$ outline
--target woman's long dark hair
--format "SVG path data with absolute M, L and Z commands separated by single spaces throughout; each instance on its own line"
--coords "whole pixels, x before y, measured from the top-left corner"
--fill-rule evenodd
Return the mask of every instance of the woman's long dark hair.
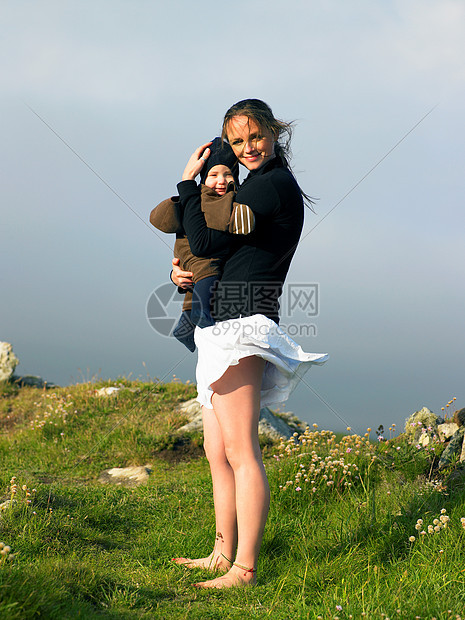
M 291 149 L 290 145 L 293 132 L 293 122 L 286 122 L 274 117 L 271 107 L 263 101 L 258 99 L 246 99 L 236 103 L 227 110 L 223 121 L 222 136 L 223 140 L 227 140 L 227 130 L 229 122 L 236 116 L 245 116 L 255 121 L 262 130 L 266 130 L 271 133 L 275 140 L 275 154 L 279 156 L 285 165 L 294 176 L 292 169 L 289 162 L 291 157 Z M 311 197 L 304 192 L 299 186 L 304 202 L 314 212 L 314 202 Z

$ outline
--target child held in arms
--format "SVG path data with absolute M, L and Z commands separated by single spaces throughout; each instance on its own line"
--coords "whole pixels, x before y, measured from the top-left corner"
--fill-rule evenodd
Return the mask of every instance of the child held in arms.
M 157 229 L 167 233 L 177 233 L 174 248 L 174 256 L 180 259 L 180 269 L 193 272 L 193 287 L 186 293 L 181 316 L 172 334 L 191 351 L 195 351 L 194 330 L 196 325 L 201 328 L 213 325 L 215 321 L 211 315 L 210 301 L 215 285 L 221 277 L 223 265 L 229 250 L 223 250 L 214 258 L 195 257 L 190 250 L 189 242 L 182 227 L 183 208 L 177 195 L 161 202 L 150 214 L 150 221 Z M 255 221 L 253 213 L 248 206 L 234 202 L 236 185 L 238 185 L 238 162 L 230 146 L 219 138 L 215 138 L 210 147 L 210 153 L 200 173 L 201 189 L 201 206 L 208 228 L 235 234 L 246 235 L 254 231 Z

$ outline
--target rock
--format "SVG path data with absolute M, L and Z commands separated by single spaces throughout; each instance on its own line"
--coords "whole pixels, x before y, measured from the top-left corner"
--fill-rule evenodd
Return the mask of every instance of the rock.
M 107 396 L 113 396 L 117 395 L 121 388 L 117 387 L 105 387 L 97 390 L 96 391 L 96 395 L 100 397 Z
M 418 442 L 421 446 L 425 447 L 429 445 L 433 438 L 439 438 L 440 442 L 444 442 L 454 435 L 454 434 L 459 428 L 457 424 L 453 422 L 443 422 L 445 423 L 435 425 L 431 425 L 427 428 L 421 427 L 421 433 L 418 438 Z M 429 427 L 432 430 L 428 430 Z
M 277 415 L 267 407 L 260 409 L 259 434 L 268 438 L 274 441 L 279 441 L 282 437 L 288 439 L 292 436 L 294 432 L 303 432 L 305 425 L 295 416 L 289 413 L 284 413 Z M 178 405 L 178 409 L 188 418 L 189 422 L 177 430 L 181 433 L 186 432 L 203 432 L 202 413 L 201 407 L 195 398 Z
M 202 432 L 203 430 L 202 412 L 200 404 L 194 399 L 189 400 L 178 405 L 177 409 L 185 415 L 189 421 L 189 422 L 178 429 L 178 433 Z
M 138 486 L 147 483 L 152 470 L 150 465 L 145 465 L 147 466 L 119 468 L 113 468 L 103 471 L 99 476 L 98 481 L 104 484 L 114 484 L 122 486 Z
M 19 360 L 13 352 L 11 344 L 6 342 L 0 342 L 0 381 L 5 381 L 9 380 L 12 376 L 16 367 L 19 363 Z
M 462 448 L 459 460 L 461 464 L 462 463 L 465 463 L 465 439 L 462 444 Z
M 423 448 L 424 447 L 428 446 L 432 439 L 429 432 L 427 431 L 423 431 L 420 436 L 418 440 L 419 446 L 420 444 Z
M 426 407 L 424 407 L 419 411 L 415 412 L 406 420 L 405 427 L 405 434 L 418 443 L 420 437 L 425 433 L 425 428 L 427 433 L 433 435 L 437 433 L 437 426 L 444 421 L 441 418 L 435 414 Z
M 46 381 L 42 378 L 38 376 L 33 376 L 29 375 L 25 376 L 17 376 L 13 375 L 11 379 L 15 383 L 22 387 L 26 386 L 40 388 L 53 388 L 60 387 L 55 384 Z
M 177 410 L 182 411 L 189 420 L 192 421 L 200 414 L 201 416 L 201 407 L 195 398 L 193 398 L 178 405 Z
M 290 439 L 297 430 L 295 427 L 291 427 L 285 420 L 275 415 L 268 407 L 265 407 L 260 410 L 259 429 L 259 434 L 268 437 L 274 441 L 278 441 L 282 438 L 286 439 Z M 305 430 L 302 424 L 301 424 L 298 430 L 302 432 Z
M 465 426 L 465 407 L 461 409 L 454 412 L 454 416 L 453 418 L 455 423 L 459 426 Z
M 443 452 L 440 459 L 438 467 L 441 469 L 447 466 L 453 462 L 455 456 L 460 456 L 462 452 L 462 448 L 464 441 L 465 427 L 462 426 L 457 430 L 451 438 L 447 446 Z
M 455 434 L 459 427 L 455 422 L 445 422 L 438 425 L 437 430 L 438 428 L 439 435 L 442 441 L 451 437 Z

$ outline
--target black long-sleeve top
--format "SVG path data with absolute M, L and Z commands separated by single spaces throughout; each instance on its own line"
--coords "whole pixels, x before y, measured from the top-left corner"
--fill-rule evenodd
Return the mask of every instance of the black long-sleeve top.
M 254 314 L 262 314 L 279 323 L 279 298 L 288 269 L 299 240 L 303 224 L 304 208 L 301 191 L 293 175 L 283 163 L 280 157 L 276 156 L 257 170 L 251 171 L 237 191 L 236 202 L 248 205 L 254 213 L 256 220 L 255 231 L 247 236 L 233 235 L 207 228 L 200 204 L 200 191 L 195 181 L 183 181 L 177 185 L 181 202 L 184 207 L 183 226 L 188 238 L 192 253 L 197 256 L 207 257 L 214 256 L 221 250 L 229 248 L 222 277 L 214 294 L 212 314 L 216 320 L 226 320 Z

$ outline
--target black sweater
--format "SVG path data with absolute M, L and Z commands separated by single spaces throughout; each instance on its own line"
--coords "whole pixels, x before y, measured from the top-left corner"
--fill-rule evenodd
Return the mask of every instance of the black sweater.
M 183 181 L 178 184 L 178 192 L 184 208 L 183 224 L 193 255 L 206 257 L 215 256 L 219 251 L 230 248 L 221 280 L 215 293 L 212 314 L 219 321 L 260 313 L 279 323 L 279 304 L 278 299 L 302 230 L 304 209 L 300 188 L 292 174 L 279 157 L 275 157 L 260 168 L 250 173 L 239 188 L 236 195 L 236 201 L 247 205 L 253 210 L 256 220 L 256 227 L 254 232 L 246 236 L 233 235 L 207 228 L 200 204 L 200 190 L 195 181 Z

